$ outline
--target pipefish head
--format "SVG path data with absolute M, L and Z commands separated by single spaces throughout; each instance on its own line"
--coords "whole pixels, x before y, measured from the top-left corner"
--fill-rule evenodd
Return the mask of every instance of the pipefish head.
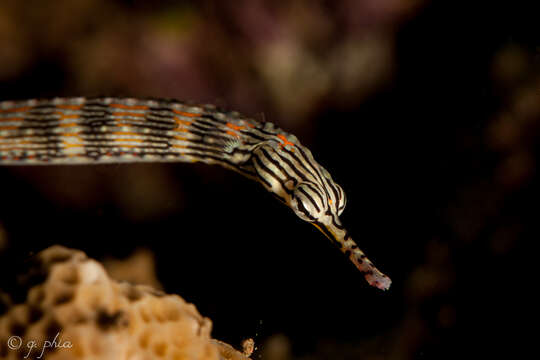
M 341 187 L 335 183 L 329 173 L 315 161 L 310 151 L 293 139 L 294 143 L 289 141 L 287 145 L 271 143 L 262 144 L 253 150 L 252 165 L 258 181 L 277 198 L 291 208 L 299 218 L 312 224 L 331 240 L 356 266 L 364 275 L 366 279 L 371 285 L 385 290 L 389 288 L 391 280 L 379 271 L 357 246 L 341 223 L 339 217 L 344 210 L 347 202 L 345 194 Z
M 294 189 L 290 198 L 289 205 L 300 218 L 311 223 L 335 244 L 347 256 L 364 275 L 369 284 L 383 290 L 387 290 L 391 284 L 390 278 L 379 271 L 360 249 L 350 236 L 342 224 L 339 218 L 346 206 L 346 197 L 341 187 L 333 181 L 330 175 L 323 167 L 319 165 L 320 180 L 316 181 L 300 182 Z

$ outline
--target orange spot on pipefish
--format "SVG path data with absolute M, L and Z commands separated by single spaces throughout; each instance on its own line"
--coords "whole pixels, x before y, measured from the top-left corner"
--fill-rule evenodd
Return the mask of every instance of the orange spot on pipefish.
M 115 112 L 111 114 L 114 116 L 123 116 L 140 117 L 144 117 L 145 115 L 144 113 L 140 113 L 124 112 Z
M 8 109 L 0 109 L 0 113 L 20 112 L 22 112 L 30 110 L 33 107 L 29 106 L 25 106 L 25 107 L 14 108 Z
M 191 125 L 192 121 L 183 120 L 177 117 L 174 117 L 175 122 L 182 125 L 187 126 Z
M 201 114 L 186 112 L 178 110 L 172 109 L 172 112 L 179 115 L 189 117 L 196 117 L 200 115 Z
M 295 145 L 287 139 L 284 135 L 280 134 L 278 134 L 277 136 L 281 141 L 282 139 L 282 143 L 280 143 L 281 148 L 282 147 L 289 146 L 294 147 Z M 290 149 L 293 150 L 294 152 L 294 149 Z
M 228 127 L 232 129 L 237 131 L 242 130 L 246 128 L 245 126 L 236 125 L 229 122 L 225 125 Z
M 75 119 L 80 117 L 79 115 L 73 114 L 65 114 L 61 112 L 56 112 L 53 114 L 60 115 L 60 120 L 67 119 Z
M 119 131 L 115 131 L 117 132 L 112 132 L 113 135 L 131 135 L 138 136 L 142 134 L 135 132 Z
M 232 136 L 236 138 L 239 138 L 239 135 L 236 133 L 232 131 L 229 130 L 225 132 L 227 133 L 227 134 Z

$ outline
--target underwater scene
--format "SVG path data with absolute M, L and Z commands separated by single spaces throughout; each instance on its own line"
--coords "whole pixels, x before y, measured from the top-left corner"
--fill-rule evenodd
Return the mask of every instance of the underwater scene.
M 218 1 L 68 0 L 38 1 L 1 0 L 0 15 L 0 359 L 47 359 L 354 360 L 473 359 L 500 356 L 522 358 L 534 353 L 525 326 L 531 319 L 534 251 L 526 249 L 538 239 L 540 108 L 540 41 L 535 13 L 526 3 L 487 4 L 408 0 L 271 1 L 267 0 Z

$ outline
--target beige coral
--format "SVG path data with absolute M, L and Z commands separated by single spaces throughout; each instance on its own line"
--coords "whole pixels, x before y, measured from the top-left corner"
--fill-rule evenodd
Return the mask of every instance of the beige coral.
M 249 359 L 233 349 L 232 355 L 226 355 L 222 346 L 210 338 L 212 324 L 209 319 L 201 316 L 193 304 L 188 304 L 178 295 L 168 295 L 147 286 L 131 284 L 110 279 L 102 265 L 96 261 L 88 258 L 83 252 L 59 246 L 53 246 L 36 255 L 30 265 L 18 279 L 18 288 L 22 290 L 24 303 L 17 304 L 13 300 L 0 319 L 0 359 L 37 358 L 54 360 L 71 359 L 128 359 L 132 360 L 157 359 L 186 359 Z

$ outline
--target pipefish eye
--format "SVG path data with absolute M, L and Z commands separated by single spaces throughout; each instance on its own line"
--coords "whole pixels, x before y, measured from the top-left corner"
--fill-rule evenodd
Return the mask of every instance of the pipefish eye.
M 316 188 L 318 187 L 308 184 L 301 184 L 294 190 L 291 202 L 291 205 L 296 214 L 305 221 L 313 222 L 320 218 L 323 214 L 323 203 L 322 193 Z

